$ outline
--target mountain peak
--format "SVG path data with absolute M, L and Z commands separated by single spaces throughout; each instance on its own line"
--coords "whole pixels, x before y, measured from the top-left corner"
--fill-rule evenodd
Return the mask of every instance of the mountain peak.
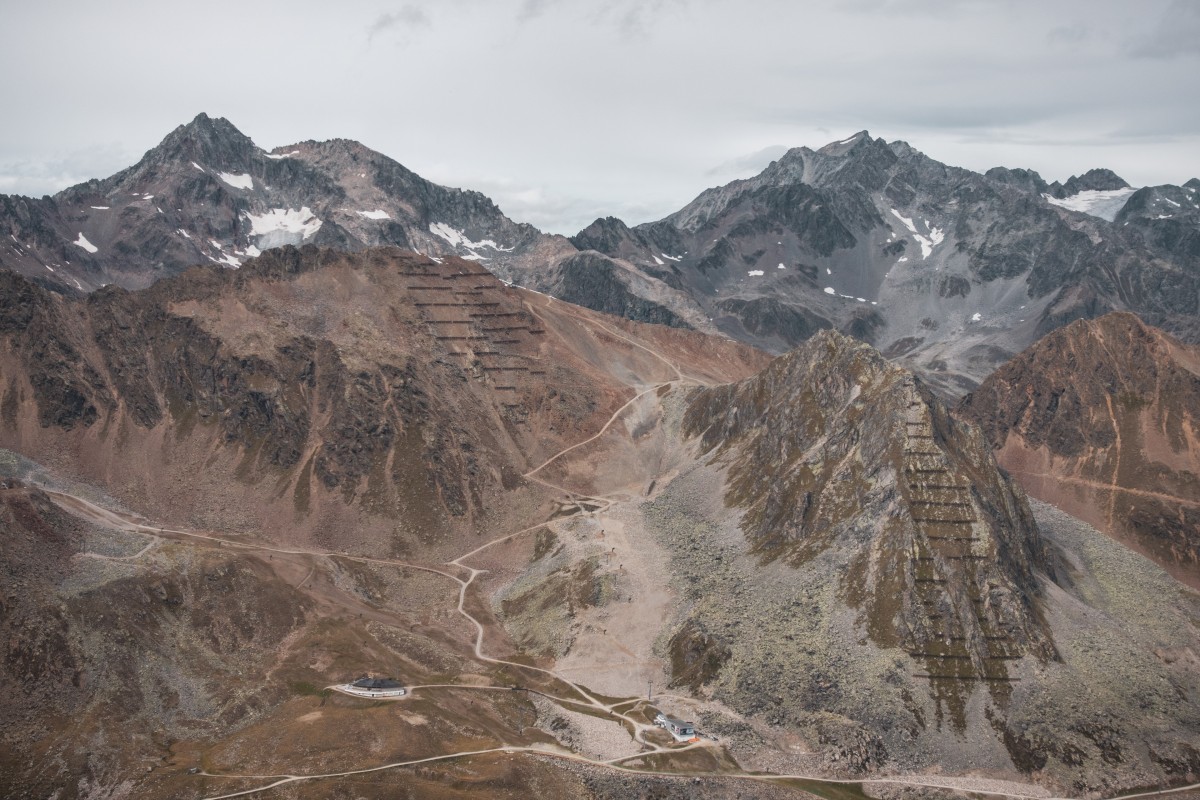
M 255 150 L 254 142 L 224 117 L 212 118 L 202 111 L 191 122 L 177 127 L 152 151 L 171 157 L 221 166 L 242 166 L 247 156 Z
M 869 131 L 864 129 L 845 139 L 832 142 L 821 148 L 817 152 L 826 155 L 844 155 L 859 146 L 864 142 L 873 142 Z
M 1051 195 L 1060 199 L 1073 196 L 1083 191 L 1108 191 L 1131 188 L 1129 184 L 1111 170 L 1106 168 L 1094 168 L 1078 176 L 1072 176 L 1064 183 L 1055 182 L 1049 185 L 1048 190 Z

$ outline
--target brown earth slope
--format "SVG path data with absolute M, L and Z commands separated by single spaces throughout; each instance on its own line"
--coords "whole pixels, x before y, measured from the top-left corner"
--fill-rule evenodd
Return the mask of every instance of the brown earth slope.
M 1183 344 L 1126 312 L 1087 321 L 1078 321 L 1047 336 L 998 370 L 960 404 L 959 413 L 981 425 L 997 452 L 997 458 L 1031 494 L 1057 506 L 1154 559 L 1178 579 L 1200 589 L 1200 349 Z
M 240 271 L 201 267 L 134 294 L 113 286 L 72 302 L 5 271 L 0 277 L 0 443 L 74 477 L 97 483 L 130 506 L 170 524 L 259 532 L 272 539 L 382 554 L 460 552 L 456 539 L 551 511 L 552 491 L 522 478 L 523 472 L 576 440 L 579 431 L 598 428 L 641 387 L 678 380 L 683 371 L 720 380 L 748 374 L 767 360 L 750 348 L 696 334 L 620 321 L 560 303 L 549 311 L 546 297 L 507 287 L 473 262 L 448 257 L 445 263 L 391 248 L 353 254 L 285 247 L 250 262 Z M 659 339 L 671 348 L 679 367 L 656 354 Z

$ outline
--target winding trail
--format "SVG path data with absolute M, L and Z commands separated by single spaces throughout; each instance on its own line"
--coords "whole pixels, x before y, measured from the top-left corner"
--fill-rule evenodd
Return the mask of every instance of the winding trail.
M 347 771 L 309 774 L 249 775 L 199 773 L 209 778 L 271 781 L 257 787 L 211 796 L 205 800 L 226 800 L 258 794 L 292 783 L 352 777 L 418 765 L 496 754 L 526 754 L 566 760 L 629 774 L 682 778 L 713 778 L 770 783 L 797 780 L 846 785 L 876 784 L 948 789 L 1022 800 L 1068 800 L 1040 794 L 975 788 L 971 779 L 896 776 L 891 778 L 839 779 L 807 774 L 754 774 L 743 772 L 676 772 L 623 766 L 621 762 L 715 745 L 701 740 L 681 747 L 656 745 L 646 741 L 645 734 L 656 727 L 632 717 L 618 709 L 639 703 L 642 698 L 626 698 L 606 704 L 578 684 L 550 669 L 493 657 L 484 653 L 485 626 L 466 609 L 468 591 L 483 570 L 462 563 L 485 550 L 554 523 L 550 520 L 495 538 L 448 562 L 446 566 L 468 573 L 465 578 L 432 566 L 391 559 L 374 558 L 338 552 L 276 547 L 191 531 L 151 526 L 130 515 L 115 512 L 73 495 L 45 489 L 57 504 L 71 512 L 122 530 L 150 535 L 154 540 L 136 554 L 113 560 L 133 560 L 148 552 L 158 539 L 171 535 L 254 551 L 344 560 L 418 570 L 442 576 L 458 584 L 457 611 L 475 627 L 473 654 L 479 661 L 543 674 L 570 688 L 580 699 L 556 696 L 536 689 L 523 689 L 565 706 L 585 706 L 630 726 L 633 740 L 644 748 L 641 752 L 602 761 L 551 747 L 501 745 L 497 747 L 444 754 Z M 683 374 L 679 366 L 660 353 L 592 320 L 581 320 L 658 358 L 673 370 L 677 378 L 642 389 L 617 409 L 596 433 L 557 452 L 525 474 L 525 478 L 562 493 L 579 509 L 573 516 L 589 515 L 610 509 L 619 500 L 585 495 L 540 479 L 535 475 L 561 457 L 602 437 L 628 408 L 647 395 L 669 386 L 706 384 Z M 513 687 L 463 684 L 429 684 L 408 687 L 410 693 L 429 690 L 512 691 Z M 1120 800 L 1172 794 L 1199 788 L 1199 784 L 1173 789 L 1125 795 Z M 315 563 L 297 588 L 307 582 L 316 568 Z M 526 302 L 531 312 L 545 323 L 544 319 Z M 583 509 L 582 502 L 598 506 L 593 509 Z M 1117 489 L 1098 483 L 1097 488 Z
M 1108 483 L 1070 476 L 1062 476 L 1049 473 L 1006 467 L 1007 471 L 1016 474 L 1045 479 L 1051 482 L 1068 483 L 1110 492 L 1137 495 L 1157 499 L 1188 506 L 1200 508 L 1200 501 L 1180 497 L 1173 495 L 1121 486 Z

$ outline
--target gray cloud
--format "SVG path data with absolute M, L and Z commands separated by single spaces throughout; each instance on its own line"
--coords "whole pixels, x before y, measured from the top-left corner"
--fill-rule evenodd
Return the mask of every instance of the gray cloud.
M 42 160 L 0 155 L 0 192 L 37 197 L 53 193 L 93 178 L 106 177 L 136 162 L 141 157 L 116 142 L 89 146 L 77 151 L 61 154 L 56 154 Z
M 819 147 L 863 129 L 887 140 L 902 139 L 942 162 L 968 167 L 1025 166 L 1055 178 L 1107 165 L 1135 185 L 1185 181 L 1200 169 L 1200 70 L 1193 69 L 1200 34 L 1193 35 L 1200 3 L 1165 0 L 902 0 L 811 0 L 652 0 L 357 0 L 354 15 L 320 0 L 212 0 L 201 12 L 163 3 L 136 12 L 78 0 L 9 4 L 0 31 L 0 69 L 21 79 L 0 82 L 0 190 L 42 195 L 78 180 L 117 172 L 199 111 L 226 117 L 265 148 L 331 137 L 357 139 L 430 179 L 487 192 L 515 219 L 570 234 L 596 216 L 614 214 L 634 223 L 662 217 L 710 186 L 754 173 L 787 146 Z M 250 43 L 229 28 L 235 16 L 241 29 L 273 32 Z M 194 50 L 211 54 L 201 61 L 180 55 Z M 97 142 L 118 142 L 116 150 L 93 149 Z
M 428 13 L 421 7 L 407 3 L 396 11 L 381 13 L 368 27 L 368 42 L 372 41 L 378 35 L 391 30 L 398 30 L 409 32 L 416 29 L 429 27 L 431 23 Z
M 1078 44 L 1087 40 L 1091 34 L 1091 28 L 1081 20 L 1070 24 L 1057 26 L 1051 29 L 1047 34 L 1047 41 L 1051 44 Z
M 1200 56 L 1200 4 L 1191 0 L 1174 0 L 1166 9 L 1151 32 L 1143 36 L 1133 39 L 1129 45 L 1129 52 L 1136 57 L 1145 58 L 1168 59 L 1185 56 Z
M 782 145 L 772 145 L 744 155 L 723 162 L 705 171 L 704 175 L 717 179 L 730 180 L 754 175 L 761 171 L 788 151 L 789 147 Z

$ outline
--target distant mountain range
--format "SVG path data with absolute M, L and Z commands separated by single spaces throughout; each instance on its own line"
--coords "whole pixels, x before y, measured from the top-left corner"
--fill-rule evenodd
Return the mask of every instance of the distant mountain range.
M 937 162 L 903 142 L 886 143 L 863 132 L 816 150 L 794 148 L 755 177 L 710 189 L 665 220 L 631 227 L 613 217 L 599 219 L 569 240 L 511 221 L 483 194 L 434 185 L 386 157 L 352 141 L 302 142 L 265 153 L 227 121 L 202 115 L 174 131 L 132 167 L 104 180 L 93 180 L 44 199 L 0 196 L 0 264 L 66 293 L 90 292 L 109 282 L 136 289 L 195 263 L 215 262 L 234 267 L 272 246 L 312 243 L 350 251 L 391 244 L 438 258 L 454 255 L 477 261 L 502 279 L 620 317 L 724 334 L 778 353 L 829 327 L 860 338 L 919 373 L 947 397 L 973 388 L 1003 361 L 1063 323 L 1125 309 L 1190 343 L 1200 339 L 1200 182 L 1136 189 L 1103 168 L 1051 184 L 1030 170 L 997 168 L 981 174 Z

